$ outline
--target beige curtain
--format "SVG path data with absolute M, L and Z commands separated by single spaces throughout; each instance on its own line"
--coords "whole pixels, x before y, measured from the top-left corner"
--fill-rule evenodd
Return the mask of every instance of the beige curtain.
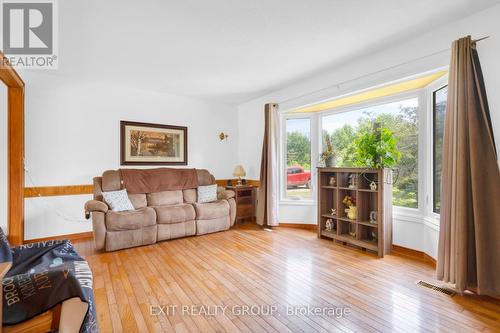
M 443 147 L 442 181 L 441 188 L 441 214 L 437 269 L 438 279 L 455 284 L 458 291 L 476 290 L 478 294 L 500 296 L 500 176 L 493 133 L 483 79 L 475 44 L 469 36 L 453 42 L 450 67 L 447 106 Z
M 278 226 L 278 196 L 279 192 L 278 183 L 278 146 L 279 124 L 278 105 L 271 103 L 265 105 L 265 126 L 261 161 L 260 186 L 258 193 L 257 218 L 257 224 L 264 226 Z

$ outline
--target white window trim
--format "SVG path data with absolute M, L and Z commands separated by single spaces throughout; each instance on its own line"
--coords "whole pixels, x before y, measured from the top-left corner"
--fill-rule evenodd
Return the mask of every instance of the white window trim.
M 317 148 L 318 142 L 316 137 L 314 134 L 314 129 L 318 128 L 318 115 L 311 113 L 294 114 L 286 113 L 282 113 L 280 117 L 281 139 L 280 152 L 279 156 L 280 160 L 280 175 L 279 179 L 280 197 L 279 204 L 290 205 L 296 204 L 297 205 L 308 205 L 306 206 L 316 205 L 316 175 L 318 157 Z M 308 199 L 293 200 L 286 196 L 287 172 L 286 173 L 287 165 L 286 157 L 287 149 L 287 138 L 286 121 L 289 119 L 310 119 L 310 125 L 311 155 L 311 197 Z
M 434 170 L 433 158 L 434 154 L 433 117 L 433 93 L 442 88 L 448 84 L 448 74 L 432 83 L 426 87 L 426 98 L 428 106 L 427 111 L 428 122 L 426 127 L 426 131 L 427 144 L 429 148 L 427 152 L 427 159 L 426 172 L 428 176 L 426 184 L 426 193 L 429 195 L 426 199 L 426 204 L 425 216 L 437 222 L 437 225 L 439 225 L 440 214 L 434 212 L 433 208 L 434 192 L 433 180 Z

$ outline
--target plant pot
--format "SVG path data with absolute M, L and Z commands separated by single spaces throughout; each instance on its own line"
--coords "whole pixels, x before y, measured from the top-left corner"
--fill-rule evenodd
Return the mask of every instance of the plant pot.
M 347 217 L 352 220 L 356 220 L 357 213 L 357 209 L 356 206 L 350 206 L 347 210 L 346 208 Z
M 328 167 L 333 167 L 335 164 L 334 157 L 332 156 L 326 159 L 325 160 L 325 166 Z

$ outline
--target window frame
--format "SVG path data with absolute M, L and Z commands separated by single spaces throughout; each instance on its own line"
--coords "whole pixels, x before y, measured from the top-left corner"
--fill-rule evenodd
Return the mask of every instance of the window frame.
M 434 120 L 434 93 L 448 85 L 448 73 L 426 87 L 427 100 L 428 104 L 427 117 L 428 117 L 427 128 L 428 131 L 427 136 L 428 138 L 427 143 L 429 148 L 427 154 L 427 173 L 428 177 L 426 187 L 426 192 L 428 195 L 426 199 L 426 206 L 425 215 L 431 217 L 435 225 L 439 225 L 440 214 L 435 212 L 434 211 L 434 155 L 434 131 L 435 127 Z
M 372 100 L 343 107 L 317 112 L 319 117 L 318 124 L 319 139 L 318 154 L 321 152 L 321 135 L 323 126 L 323 117 L 329 116 L 341 113 L 356 111 L 362 109 L 396 102 L 409 99 L 416 98 L 418 99 L 417 117 L 418 119 L 418 163 L 417 167 L 418 183 L 417 208 L 398 206 L 393 205 L 394 212 L 406 215 L 414 215 L 421 214 L 424 209 L 424 205 L 422 204 L 425 200 L 423 192 L 424 181 L 420 176 L 424 168 L 423 154 L 424 155 L 423 143 L 424 132 L 420 124 L 423 117 L 425 117 L 426 109 L 426 95 L 425 97 L 426 87 L 417 89 Z
M 284 112 L 286 113 L 281 114 L 280 120 L 281 136 L 280 153 L 279 157 L 280 163 L 279 188 L 280 186 L 280 204 L 314 205 L 316 205 L 317 196 L 316 193 L 316 171 L 318 158 L 318 154 L 316 152 L 317 139 L 314 133 L 314 129 L 317 128 L 317 115 L 313 114 L 300 113 L 296 114 Z M 310 198 L 304 199 L 292 199 L 287 196 L 287 131 L 286 122 L 290 119 L 309 119 L 310 125 L 310 137 L 311 143 L 310 147 L 311 165 L 311 194 Z

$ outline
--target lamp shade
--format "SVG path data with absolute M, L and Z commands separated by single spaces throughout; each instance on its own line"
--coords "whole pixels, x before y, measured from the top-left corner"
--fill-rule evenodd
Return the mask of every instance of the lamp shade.
M 238 177 L 242 177 L 246 175 L 246 172 L 242 165 L 237 165 L 234 170 L 233 175 L 233 176 Z

